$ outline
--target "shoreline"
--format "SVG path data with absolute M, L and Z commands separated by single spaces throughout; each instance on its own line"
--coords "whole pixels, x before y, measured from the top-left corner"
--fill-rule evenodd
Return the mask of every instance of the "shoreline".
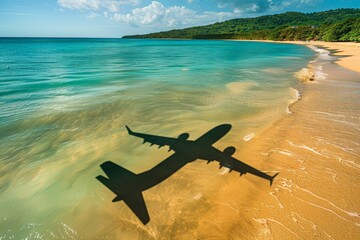
M 188 112 L 175 111 L 169 97 L 174 97 L 174 106 L 188 101 L 175 98 L 183 95 L 174 88 L 165 88 L 167 94 L 155 94 L 142 99 L 142 91 L 136 91 L 130 87 L 124 92 L 106 95 L 106 102 L 102 94 L 91 99 L 91 105 L 66 105 L 70 111 L 63 113 L 59 100 L 48 104 L 56 110 L 43 118 L 41 114 L 20 124 L 12 125 L 20 131 L 14 138 L 21 148 L 10 138 L 3 146 L 6 162 L 20 163 L 20 168 L 5 168 L 24 178 L 14 182 L 10 175 L 4 175 L 4 182 L 15 185 L 5 185 L 4 192 L 9 197 L 1 200 L 8 207 L 3 224 L 5 230 L 15 232 L 30 221 L 36 223 L 25 230 L 49 234 L 44 230 L 69 232 L 79 237 L 101 238 L 106 234 L 115 238 L 154 239 L 158 238 L 191 239 L 336 239 L 341 238 L 350 239 L 360 235 L 360 177 L 360 141 L 358 133 L 360 129 L 360 107 L 357 103 L 360 98 L 360 74 L 342 68 L 333 62 L 341 57 L 326 57 L 334 52 L 313 48 L 318 53 L 316 58 L 307 48 L 285 45 L 285 49 L 294 48 L 309 53 L 290 68 L 282 64 L 273 65 L 280 68 L 264 68 L 264 74 L 272 72 L 274 80 L 287 81 L 280 74 L 285 73 L 292 81 L 277 93 L 278 86 L 267 92 L 271 98 L 280 99 L 289 87 L 295 102 L 288 101 L 288 114 L 284 113 L 284 104 L 274 103 L 275 108 L 269 111 L 272 115 L 278 109 L 283 113 L 255 134 L 252 130 L 248 132 L 241 122 L 241 114 L 218 110 L 224 97 L 231 100 L 230 105 L 242 102 L 242 98 L 236 98 L 245 88 L 256 87 L 250 79 L 233 86 L 234 96 L 230 95 L 229 88 L 210 98 L 198 108 L 191 107 Z M 234 157 L 270 175 L 278 174 L 270 188 L 269 182 L 250 174 L 240 177 L 236 170 L 230 173 L 228 168 L 220 170 L 216 162 L 195 161 L 185 166 L 162 184 L 143 192 L 152 221 L 147 226 L 142 225 L 125 204 L 110 204 L 113 194 L 97 182 L 94 176 L 104 172 L 97 166 L 108 159 L 137 174 L 151 168 L 170 155 L 167 148 L 152 150 L 147 146 L 140 147 L 138 140 L 128 137 L 124 125 L 129 124 L 139 131 L 156 134 L 163 118 L 169 119 L 175 124 L 162 127 L 161 135 L 173 136 L 190 131 L 192 139 L 216 122 L 223 123 L 226 118 L 233 126 L 233 130 L 214 146 L 220 150 L 232 145 L 237 148 Z M 298 81 L 291 76 L 300 66 L 313 71 L 314 81 Z M 19 210 L 30 217 L 22 218 L 11 211 L 11 207 L 19 204 L 23 198 L 30 196 L 33 200 Z M 87 212 L 91 208 L 91 214 L 102 220 L 100 227 L 89 220 Z M 194 113 L 203 115 L 198 119 L 184 124 L 184 119 Z M 63 221 L 43 223 L 43 219 L 56 216 Z M 38 203 L 43 204 L 38 212 L 31 211 L 31 206 Z M 49 195 L 61 200 L 48 205 Z M 259 97 L 249 99 L 265 101 L 265 96 L 254 92 Z M 71 186 L 67 182 L 57 185 L 64 177 L 72 181 Z M 103 65 L 90 65 L 95 70 L 103 70 Z M 157 90 L 163 86 L 146 87 L 148 91 Z M 318 78 L 315 71 L 326 74 L 324 78 Z M 95 229 L 87 232 L 84 223 Z M 59 91 L 59 95 L 69 95 L 67 91 Z M 260 62 L 254 62 L 256 67 L 263 66 Z M 204 113 L 198 110 L 210 106 Z M 128 108 L 135 106 L 127 115 Z M 37 145 L 32 145 L 35 136 Z M 281 63 L 294 60 L 289 58 Z M 24 132 L 20 139 L 15 138 Z M 248 121 L 255 122 L 251 116 Z M 21 231 L 20 235 L 28 234 Z M 167 101 L 164 105 L 158 104 Z
M 360 60 L 360 43 L 346 42 L 308 42 L 310 43 L 305 43 L 305 45 L 310 46 L 314 46 L 322 48 L 324 48 L 327 50 L 334 51 L 331 55 L 335 56 L 339 56 L 339 57 L 335 62 L 342 67 L 356 72 L 360 73 Z
M 304 45 L 309 47 L 310 46 L 314 46 L 323 49 L 331 51 L 331 55 L 334 56 L 339 57 L 339 58 L 335 60 L 336 64 L 337 64 L 346 69 L 360 73 L 360 64 L 356 64 L 360 62 L 360 43 L 350 42 L 329 42 L 317 41 L 303 42 L 299 41 L 295 41 L 293 42 L 283 42 L 286 43 L 290 43 Z
M 191 186 L 191 193 L 187 197 L 186 208 L 176 208 L 171 211 L 175 214 L 171 226 L 177 226 L 179 220 L 190 224 L 181 226 L 186 232 L 176 232 L 178 238 L 207 239 L 284 239 L 327 239 L 350 239 L 360 235 L 360 198 L 360 188 L 358 184 L 360 180 L 360 140 L 357 133 L 360 128 L 358 122 L 360 118 L 360 106 L 356 103 L 360 97 L 359 84 L 360 74 L 344 69 L 334 62 L 335 58 L 319 58 L 322 49 L 318 49 L 318 56 L 308 63 L 317 67 L 319 63 L 322 68 L 316 69 L 327 74 L 325 78 L 317 78 L 313 81 L 298 82 L 302 97 L 289 106 L 291 113 L 281 118 L 256 135 L 234 136 L 231 142 L 237 141 L 239 151 L 235 152 L 234 157 L 270 175 L 278 174 L 271 188 L 264 180 L 250 174 L 241 177 L 234 172 L 227 174 L 228 170 L 218 171 L 218 165 L 211 163 L 208 167 L 209 171 L 204 171 L 204 162 L 195 161 L 172 179 L 183 186 Z M 191 179 L 196 173 L 197 186 L 190 185 L 183 179 Z M 161 192 L 175 191 L 170 185 L 163 185 Z M 151 231 L 157 231 L 157 226 L 149 225 Z M 193 222 L 188 222 L 190 214 L 195 217 Z M 329 52 L 332 57 L 332 52 L 325 51 L 324 56 Z M 229 145 L 223 144 L 220 149 Z M 164 222 L 170 219 L 162 218 Z
M 358 64 L 360 61 L 360 43 L 352 42 L 335 42 L 313 41 L 308 42 L 304 41 L 283 41 L 261 40 L 233 40 L 236 41 L 244 41 L 263 42 L 293 44 L 304 45 L 308 47 L 313 46 L 321 48 L 332 51 L 331 55 L 340 57 L 334 61 L 342 67 L 347 69 L 353 71 L 360 73 L 360 64 Z
M 343 68 L 335 62 L 332 49 L 325 51 L 312 49 L 318 53 L 317 57 L 309 63 L 325 74 L 323 79 L 317 77 L 313 81 L 299 82 L 301 98 L 289 107 L 292 112 L 274 123 L 269 127 L 249 140 L 234 156 L 248 164 L 271 175 L 279 173 L 272 186 L 268 186 L 263 180 L 249 174 L 244 178 L 232 173 L 225 175 L 218 179 L 218 187 L 212 192 L 208 192 L 202 203 L 207 207 L 201 213 L 198 220 L 198 227 L 188 234 L 199 238 L 210 239 L 235 239 L 240 236 L 247 239 L 283 239 L 285 235 L 289 239 L 351 239 L 360 235 L 360 199 L 356 197 L 360 195 L 360 140 L 359 133 L 360 107 L 357 103 L 360 98 L 360 74 Z M 205 199 L 209 199 L 218 204 L 211 204 Z M 202 169 L 201 162 L 198 169 Z
M 332 239 L 360 236 L 360 213 L 356 212 L 360 207 L 360 201 L 355 199 L 360 193 L 360 189 L 354 185 L 359 182 L 360 168 L 359 138 L 357 134 L 359 130 L 360 108 L 357 102 L 360 96 L 359 90 L 360 70 L 358 66 L 349 65 L 348 62 L 356 62 L 360 52 L 353 51 L 351 56 L 342 56 L 353 47 L 358 45 L 347 44 L 295 42 L 275 42 L 305 45 L 318 53 L 317 58 L 309 63 L 309 69 L 315 71 L 319 69 L 327 76 L 319 78 L 315 72 L 313 81 L 300 81 L 301 87 L 301 98 L 290 106 L 291 114 L 276 122 L 261 134 L 253 139 L 240 155 L 240 159 L 251 159 L 250 165 L 260 164 L 260 168 L 281 172 L 272 189 L 252 186 L 247 188 L 247 194 L 251 195 L 253 191 L 257 191 L 257 196 L 251 205 L 258 211 L 250 212 L 244 218 L 253 219 L 255 223 L 250 226 L 256 230 L 248 236 L 263 239 L 278 239 L 290 232 L 293 237 L 306 239 L 314 237 Z M 318 57 L 324 54 L 331 57 L 325 60 Z M 323 48 L 328 51 L 322 52 Z M 257 183 L 256 179 L 252 180 Z

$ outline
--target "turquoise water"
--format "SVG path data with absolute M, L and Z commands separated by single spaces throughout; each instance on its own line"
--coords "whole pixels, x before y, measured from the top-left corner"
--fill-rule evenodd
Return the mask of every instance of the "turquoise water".
M 183 132 L 189 132 L 192 140 L 217 124 L 230 123 L 234 128 L 219 146 L 235 145 L 240 152 L 251 137 L 260 135 L 262 130 L 288 113 L 288 105 L 297 99 L 296 87 L 298 83 L 294 73 L 307 65 L 315 54 L 306 47 L 296 45 L 253 42 L 219 41 L 90 39 L 5 39 L 0 40 L 0 239 L 38 238 L 48 239 L 65 238 L 100 238 L 126 236 L 144 237 L 134 228 L 128 232 L 128 219 L 136 220 L 124 206 L 111 203 L 112 194 L 95 180 L 95 176 L 101 173 L 99 165 L 106 160 L 111 160 L 135 172 L 145 171 L 169 155 L 166 150 L 144 147 L 138 139 L 133 139 L 126 134 L 124 124 L 130 125 L 133 129 L 161 135 L 177 136 Z M 155 214 L 149 210 L 153 218 L 154 230 L 158 220 Z M 152 204 L 152 209 L 162 205 L 154 200 Z M 101 223 L 92 220 L 101 218 Z

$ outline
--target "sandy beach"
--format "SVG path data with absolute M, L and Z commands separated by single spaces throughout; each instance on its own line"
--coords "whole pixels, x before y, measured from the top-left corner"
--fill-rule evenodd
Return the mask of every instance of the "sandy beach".
M 360 73 L 360 43 L 350 42 L 335 42 L 313 41 L 308 42 L 304 41 L 283 41 L 259 40 L 235 40 L 238 41 L 244 41 L 267 42 L 280 43 L 299 44 L 309 46 L 316 46 L 320 48 L 327 49 L 332 51 L 332 55 L 341 57 L 336 59 L 336 63 L 345 68 L 350 70 L 355 71 Z
M 284 41 L 284 43 L 302 44 L 303 45 L 310 46 L 314 46 L 332 51 L 331 55 L 338 56 L 340 57 L 336 59 L 336 63 L 342 67 L 343 67 L 350 70 L 355 71 L 360 73 L 360 43 L 350 42 L 335 42 L 313 41 L 307 42 L 301 41 Z
M 346 42 L 321 42 L 314 41 L 306 43 L 304 45 L 319 46 L 317 47 L 328 49 L 334 51 L 332 54 L 336 56 L 340 56 L 342 57 L 338 59 L 337 58 L 336 63 L 343 67 L 353 71 L 359 72 L 360 74 L 360 43 Z
M 241 186 L 241 194 L 234 193 L 235 189 L 239 189 L 235 178 L 227 183 L 217 195 L 222 199 L 223 206 L 219 207 L 223 217 L 214 223 L 215 230 L 208 229 L 206 236 L 216 239 L 236 239 L 240 238 L 269 239 L 355 239 L 360 237 L 360 189 L 359 185 L 360 167 L 359 133 L 360 127 L 360 106 L 358 101 L 360 97 L 360 78 L 358 62 L 359 56 L 359 44 L 351 43 L 332 43 L 314 42 L 308 43 L 296 42 L 302 44 L 324 48 L 335 53 L 333 57 L 319 59 L 324 52 L 318 51 L 319 55 L 311 67 L 322 71 L 324 77 L 300 84 L 301 99 L 290 107 L 292 114 L 277 122 L 271 127 L 260 135 L 251 140 L 244 150 L 236 156 L 240 159 L 247 159 L 249 163 L 260 168 L 280 172 L 279 176 L 271 189 L 264 185 L 259 188 L 262 182 L 251 176 L 246 176 L 250 183 Z M 226 236 L 220 234 L 220 229 L 228 233 Z
M 322 65 L 323 72 L 327 75 L 324 79 L 315 78 L 315 81 L 306 83 L 301 86 L 301 99 L 290 108 L 293 114 L 277 123 L 259 139 L 253 142 L 258 151 L 265 154 L 268 162 L 281 164 L 283 169 L 276 186 L 270 194 L 279 205 L 273 209 L 267 208 L 260 223 L 264 229 L 259 232 L 271 233 L 271 236 L 277 239 L 287 232 L 295 238 L 352 239 L 360 236 L 359 202 L 360 190 L 358 186 L 360 169 L 359 132 L 360 107 L 358 102 L 360 74 L 353 72 L 347 71 L 331 62 L 335 61 L 339 65 L 359 72 L 359 67 L 351 63 L 356 63 L 359 56 L 359 45 L 350 43 L 322 43 L 312 42 L 311 46 L 323 47 L 331 51 L 335 51 L 337 55 L 351 55 L 346 57 L 330 60 Z

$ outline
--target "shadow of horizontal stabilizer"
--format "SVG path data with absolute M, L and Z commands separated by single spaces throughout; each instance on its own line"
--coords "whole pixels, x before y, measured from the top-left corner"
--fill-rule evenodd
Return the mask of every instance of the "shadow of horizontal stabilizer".
M 96 177 L 97 179 L 113 192 L 117 195 L 112 201 L 115 202 L 123 200 L 126 204 L 135 214 L 141 221 L 144 225 L 148 223 L 150 219 L 146 206 L 142 193 L 142 189 L 138 189 L 138 182 L 137 175 L 126 169 L 110 161 L 107 161 L 100 165 L 100 166 L 109 178 L 104 178 L 106 177 L 100 175 Z

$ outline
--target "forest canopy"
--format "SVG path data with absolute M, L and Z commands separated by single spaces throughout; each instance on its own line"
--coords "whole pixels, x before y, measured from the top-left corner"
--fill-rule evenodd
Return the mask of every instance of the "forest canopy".
M 124 36 L 123 38 L 168 38 L 191 39 L 229 39 L 264 40 L 276 40 L 280 41 L 287 40 L 295 40 L 308 41 L 312 40 L 329 41 L 345 41 L 360 42 L 360 9 L 338 9 L 326 11 L 310 13 L 290 12 L 253 18 L 239 18 L 204 26 L 186 28 L 154 33 L 139 35 Z

